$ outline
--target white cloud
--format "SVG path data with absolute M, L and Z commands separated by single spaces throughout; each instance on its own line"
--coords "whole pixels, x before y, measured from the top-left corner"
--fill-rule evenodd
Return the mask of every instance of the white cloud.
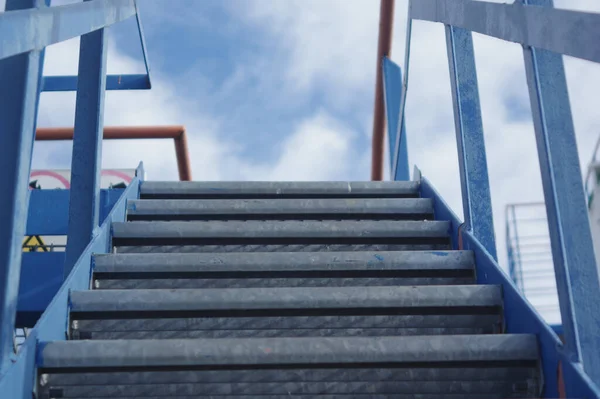
M 294 180 L 315 181 L 340 180 L 348 176 L 351 168 L 350 150 L 353 132 L 325 113 L 321 112 L 302 122 L 295 130 L 279 147 L 280 156 L 274 165 L 263 165 L 245 170 L 243 175 L 245 179 L 255 179 L 259 176 L 266 180 Z

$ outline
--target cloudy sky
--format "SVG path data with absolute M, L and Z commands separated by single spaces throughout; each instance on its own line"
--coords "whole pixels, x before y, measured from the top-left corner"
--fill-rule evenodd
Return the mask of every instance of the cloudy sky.
M 143 19 L 154 86 L 150 91 L 107 93 L 105 125 L 185 125 L 189 134 L 194 180 L 368 180 L 379 3 L 372 0 L 140 0 L 140 11 Z M 522 56 L 521 46 L 474 34 L 499 257 L 505 266 L 504 209 L 508 203 L 543 199 Z M 443 26 L 415 21 L 410 83 L 406 119 L 410 164 L 419 166 L 458 214 L 462 214 L 456 146 Z M 594 143 L 600 134 L 600 115 L 594 95 L 600 92 L 600 65 L 565 58 L 570 94 L 583 169 L 588 165 Z M 103 168 L 133 168 L 143 159 L 149 179 L 178 179 L 174 151 L 170 143 L 161 141 L 106 142 L 103 152 Z M 110 45 L 108 57 L 109 73 L 143 73 L 143 64 L 134 19 L 109 29 Z M 43 93 L 38 126 L 72 126 L 74 117 L 74 93 Z M 74 40 L 48 48 L 45 74 L 76 74 L 79 42 Z M 70 168 L 70 143 L 38 143 L 34 155 L 34 168 Z M 407 0 L 397 0 L 392 59 L 403 65 Z M 600 12 L 600 2 L 593 0 L 557 0 L 558 7 Z M 76 2 L 54 0 L 53 5 Z

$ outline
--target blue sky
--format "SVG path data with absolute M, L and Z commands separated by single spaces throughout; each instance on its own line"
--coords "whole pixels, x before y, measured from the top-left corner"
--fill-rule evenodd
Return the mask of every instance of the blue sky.
M 111 92 L 106 96 L 106 125 L 144 125 L 185 124 L 189 135 L 194 179 L 200 180 L 368 180 L 369 172 L 378 11 L 377 0 L 140 0 L 141 11 L 153 74 L 154 89 L 143 92 Z M 510 202 L 533 201 L 543 199 L 521 49 L 518 45 L 474 35 L 500 263 L 505 264 L 504 233 L 504 208 Z M 443 27 L 437 24 L 415 22 L 406 122 L 411 166 L 417 164 L 460 216 L 461 206 L 457 157 Z M 600 130 L 596 96 L 600 91 L 600 66 L 567 58 L 565 62 L 582 165 L 585 169 Z M 103 162 L 104 168 L 133 167 L 142 159 L 150 179 L 177 179 L 175 156 L 171 143 L 158 141 L 109 142 L 104 145 Z M 113 73 L 141 72 L 143 65 L 134 20 L 109 29 L 109 71 Z M 72 126 L 74 111 L 73 93 L 45 93 L 42 97 L 39 126 Z M 76 74 L 78 40 L 50 47 L 47 57 L 46 74 Z M 34 150 L 34 168 L 67 168 L 71 165 L 69 143 L 39 143 Z M 403 65 L 407 0 L 397 0 L 392 59 Z M 594 0 L 556 0 L 557 7 L 600 11 L 600 4 Z M 55 0 L 53 4 L 71 3 L 75 0 Z

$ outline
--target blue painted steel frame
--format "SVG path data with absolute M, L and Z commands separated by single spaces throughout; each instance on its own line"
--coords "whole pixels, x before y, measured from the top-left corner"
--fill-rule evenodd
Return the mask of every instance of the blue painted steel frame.
M 562 362 L 568 397 L 600 397 L 596 384 L 600 385 L 600 299 L 597 294 L 600 290 L 600 283 L 594 257 L 584 193 L 563 65 L 561 55 L 551 51 L 600 62 L 600 48 L 592 44 L 600 41 L 600 14 L 553 9 L 552 0 L 519 0 L 512 4 L 501 4 L 469 0 L 411 0 L 409 6 L 409 26 L 412 18 L 445 23 L 459 148 L 459 161 L 468 163 L 461 166 L 461 179 L 467 226 L 473 214 L 485 216 L 483 220 L 491 220 L 491 206 L 477 86 L 471 31 L 524 44 L 525 61 L 549 222 L 566 346 L 549 337 L 546 332 L 549 328 L 531 308 L 494 262 L 495 253 L 486 237 L 493 237 L 493 226 L 472 222 L 473 228 L 455 234 L 467 249 L 473 249 L 477 256 L 479 283 L 501 283 L 505 288 L 507 327 L 509 331 L 537 333 L 540 338 L 547 384 L 545 397 L 556 396 L 556 375 L 558 364 Z M 470 205 L 480 206 L 478 210 L 466 209 Z M 477 226 L 483 226 L 483 234 L 477 231 Z M 484 196 L 478 197 L 477 190 Z
M 545 3 L 532 1 L 524 5 L 517 0 L 512 4 L 500 4 L 483 1 L 465 0 L 409 0 L 409 18 L 442 23 L 505 40 L 600 63 L 600 48 L 592 43 L 600 43 L 600 14 L 543 7 Z
M 72 230 L 77 232 L 88 231 L 85 243 L 73 238 L 69 239 L 70 246 L 77 248 L 72 253 L 79 254 L 87 245 L 98 220 L 98 177 L 100 145 L 98 135 L 102 128 L 102 104 L 106 81 L 104 70 L 106 56 L 103 40 L 103 31 L 96 31 L 137 14 L 136 0 L 97 0 L 57 7 L 42 7 L 42 0 L 8 0 L 6 12 L 0 14 L 0 133 L 0 147 L 3 153 L 0 159 L 0 166 L 4 172 L 7 190 L 0 198 L 0 307 L 0 355 L 2 362 L 0 373 L 6 373 L 12 352 L 12 343 L 21 261 L 21 245 L 25 226 L 28 197 L 28 179 L 30 171 L 39 93 L 42 88 L 43 51 L 45 46 L 83 35 L 80 68 L 75 139 L 73 191 L 77 193 L 71 203 L 74 226 Z M 33 367 L 16 371 L 17 375 L 13 375 L 13 382 L 32 382 Z M 97 234 L 108 235 L 108 231 L 98 230 Z M 142 47 L 146 64 L 145 44 L 142 40 Z M 85 158 L 92 153 L 92 162 Z M 4 390 L 14 397 L 23 397 Z M 141 25 L 138 32 L 143 35 Z M 149 76 L 146 82 L 149 87 Z
M 67 276 L 94 235 L 99 223 L 101 151 L 103 134 L 103 120 L 106 79 L 107 50 L 105 29 L 99 29 L 81 37 L 79 65 L 79 74 L 76 104 L 71 173 L 71 185 L 69 219 L 69 230 L 64 275 Z
M 386 57 L 384 57 L 382 65 L 383 70 L 384 88 L 384 100 L 387 120 L 388 142 L 390 155 L 391 171 L 391 176 L 393 180 L 397 180 L 406 181 L 410 180 L 406 131 L 404 120 L 404 116 L 401 112 L 401 104 L 404 91 L 402 80 L 402 72 L 399 66 Z
M 0 148 L 4 152 L 0 159 L 0 168 L 4 173 L 4 182 L 7 188 L 7 194 L 0 197 L 0 280 L 0 360 L 0 373 L 5 371 L 10 362 L 19 282 L 21 257 L 21 246 L 24 233 L 28 199 L 27 192 L 33 146 L 44 54 L 37 50 L 0 60 Z M 6 4 L 6 12 L 0 15 L 31 12 L 27 8 L 35 7 L 39 10 L 45 10 L 44 0 L 9 0 Z M 0 39 L 3 46 L 6 40 L 0 32 Z
M 147 48 L 143 31 L 143 27 L 140 16 L 137 1 L 135 1 L 136 17 L 137 26 L 139 35 L 146 72 L 145 74 L 108 75 L 106 78 L 106 90 L 140 90 L 151 89 L 150 65 L 148 59 Z M 77 76 L 47 76 L 43 78 L 42 87 L 42 91 L 48 92 L 67 91 L 77 91 Z
M 40 50 L 47 46 L 61 42 L 115 24 L 135 15 L 136 11 L 134 0 L 94 0 L 70 5 L 23 10 L 0 13 L 0 59 L 2 59 L 31 51 Z M 17 31 L 22 35 L 16 36 Z
M 559 381 L 557 376 L 560 365 L 565 375 L 568 398 L 600 398 L 600 391 L 584 372 L 578 363 L 574 363 L 563 349 L 563 344 L 553 330 L 527 301 L 514 284 L 472 232 L 461 229 L 462 223 L 427 179 L 421 178 L 421 198 L 433 198 L 434 208 L 434 213 L 437 219 L 450 221 L 451 225 L 450 232 L 453 243 L 460 241 L 463 249 L 473 251 L 475 256 L 477 284 L 497 284 L 502 286 L 504 303 L 505 332 L 510 333 L 536 334 L 542 356 L 542 364 L 544 383 L 543 397 L 550 398 L 559 398 Z
M 591 379 L 600 385 L 600 295 L 600 283 L 591 234 L 575 134 L 562 56 L 549 51 L 524 46 L 524 57 L 527 76 L 548 220 L 553 258 L 566 348 L 573 361 L 580 361 Z M 525 0 L 530 4 L 551 9 L 553 0 Z M 588 43 L 588 47 L 597 47 Z
M 482 121 L 474 53 L 471 33 L 463 29 L 446 26 L 446 38 L 454 112 L 455 125 L 462 193 L 463 209 L 466 221 L 466 229 L 473 232 L 493 258 L 497 259 L 491 199 Z
M 125 220 L 127 200 L 139 198 L 140 180 L 143 174 L 138 172 L 98 231 L 92 241 L 88 244 L 77 263 L 46 310 L 41 317 L 23 345 L 15 361 L 5 374 L 0 377 L 0 391 L 11 398 L 30 398 L 34 389 L 36 366 L 36 352 L 39 341 L 65 340 L 67 336 L 68 326 L 69 293 L 74 290 L 89 290 L 93 265 L 92 260 L 93 254 L 110 252 L 110 235 L 112 223 Z M 140 164 L 138 171 L 142 171 L 144 167 Z

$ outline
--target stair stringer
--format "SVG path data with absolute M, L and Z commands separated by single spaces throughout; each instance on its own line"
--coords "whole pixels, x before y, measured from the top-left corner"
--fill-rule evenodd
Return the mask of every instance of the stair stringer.
M 541 356 L 542 382 L 542 388 L 541 397 L 550 398 L 561 397 L 563 381 L 569 390 L 569 397 L 600 398 L 600 390 L 585 373 L 580 363 L 572 361 L 564 350 L 564 346 L 558 336 L 520 292 L 510 278 L 470 231 L 462 228 L 462 223 L 429 181 L 421 176 L 417 169 L 414 178 L 420 178 L 420 193 L 422 198 L 429 198 L 433 200 L 435 220 L 450 220 L 450 234 L 452 241 L 453 249 L 461 249 L 473 251 L 475 257 L 477 284 L 496 284 L 502 287 L 504 303 L 505 332 L 512 334 L 533 334 L 537 336 Z M 558 374 L 562 368 L 562 379 Z

